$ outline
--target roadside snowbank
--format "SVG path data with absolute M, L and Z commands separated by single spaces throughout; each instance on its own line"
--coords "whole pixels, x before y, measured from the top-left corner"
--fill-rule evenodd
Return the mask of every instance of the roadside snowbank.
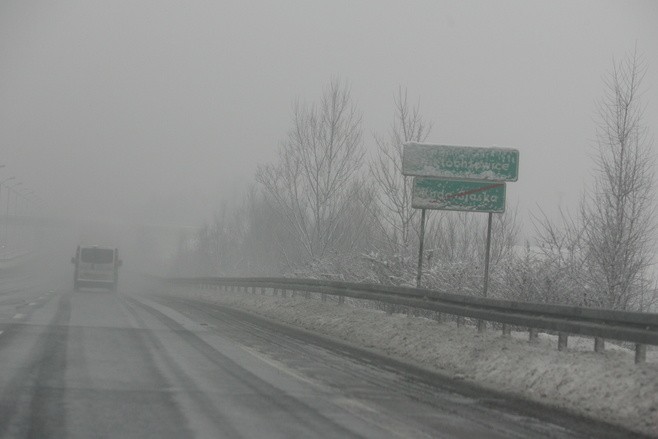
M 382 311 L 299 298 L 286 298 L 196 289 L 176 289 L 175 294 L 221 303 L 324 334 L 381 352 L 401 360 L 414 363 L 456 379 L 462 379 L 490 388 L 566 409 L 579 414 L 618 424 L 635 431 L 658 436 L 658 352 L 652 350 L 647 353 L 647 364 L 634 365 L 634 352 L 608 343 L 603 354 L 592 352 L 593 341 L 578 337 L 569 337 L 569 350 L 557 352 L 557 337 L 541 333 L 537 341 L 529 343 L 527 333 L 514 333 L 511 338 L 503 338 L 499 332 L 490 331 L 480 334 L 474 328 L 467 326 L 458 327 L 452 322 L 441 323 L 425 318 L 396 314 L 388 315 Z

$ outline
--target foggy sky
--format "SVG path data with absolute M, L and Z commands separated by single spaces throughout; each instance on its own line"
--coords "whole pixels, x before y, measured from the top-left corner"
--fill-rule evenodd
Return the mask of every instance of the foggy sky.
M 13 175 L 47 202 L 51 213 L 67 216 L 108 216 L 119 220 L 193 224 L 206 220 L 225 198 L 233 198 L 252 184 L 255 165 L 274 159 L 277 147 L 290 127 L 292 101 L 317 101 L 330 78 L 338 76 L 350 82 L 354 99 L 363 113 L 366 147 L 373 149 L 372 133 L 385 131 L 392 120 L 394 94 L 399 86 L 407 87 L 411 100 L 419 99 L 422 113 L 434 126 L 428 142 L 457 145 L 514 147 L 520 150 L 520 181 L 508 185 L 509 204 L 518 203 L 522 220 L 539 204 L 548 211 L 574 206 L 591 172 L 596 103 L 603 93 L 603 77 L 613 60 L 636 48 L 645 55 L 649 71 L 645 79 L 646 120 L 652 134 L 658 133 L 658 2 L 555 1 L 545 2 L 517 1 L 277 1 L 69 0 L 47 1 L 1 0 L 0 5 L 0 165 L 0 179 Z

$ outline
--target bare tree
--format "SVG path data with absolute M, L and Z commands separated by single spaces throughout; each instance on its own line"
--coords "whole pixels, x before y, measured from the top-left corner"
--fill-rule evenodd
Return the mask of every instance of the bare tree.
M 647 269 L 652 261 L 651 252 L 653 247 L 654 221 L 653 156 L 651 150 L 652 143 L 647 134 L 647 128 L 643 123 L 643 107 L 641 103 L 641 84 L 647 69 L 643 61 L 635 52 L 621 61 L 615 62 L 605 81 L 606 94 L 599 104 L 597 138 L 596 172 L 594 189 L 588 193 L 582 208 L 582 217 L 587 226 L 585 230 L 592 284 L 597 287 L 599 305 L 615 309 L 630 309 L 639 307 L 643 296 L 647 291 Z
M 280 148 L 278 160 L 275 164 L 259 166 L 255 178 L 262 186 L 272 206 L 283 219 L 291 238 L 297 240 L 301 251 L 310 259 L 323 257 L 330 249 L 349 242 L 349 237 L 341 221 L 345 219 L 348 209 L 353 206 L 351 199 L 354 194 L 351 183 L 358 174 L 363 162 L 364 152 L 362 141 L 361 115 L 352 101 L 349 86 L 338 79 L 333 79 L 325 90 L 319 105 L 309 105 L 295 104 L 293 114 L 293 126 Z
M 588 257 L 588 243 L 586 231 L 589 226 L 585 218 L 581 215 L 573 216 L 560 208 L 560 223 L 552 222 L 540 208 L 539 214 L 533 216 L 537 247 L 531 251 L 529 245 L 524 256 L 508 273 L 510 278 L 515 277 L 524 281 L 516 283 L 510 279 L 511 290 L 528 287 L 530 291 L 511 291 L 518 297 L 527 297 L 534 301 L 582 306 L 594 306 L 594 287 L 591 283 L 591 276 Z
M 397 255 L 403 258 L 409 256 L 412 245 L 417 239 L 414 227 L 414 221 L 416 217 L 416 210 L 411 207 L 412 189 L 412 177 L 402 176 L 402 164 L 403 144 L 410 141 L 421 142 L 426 140 L 431 130 L 431 123 L 426 122 L 421 115 L 419 105 L 410 108 L 408 100 L 407 90 L 400 87 L 397 94 L 394 98 L 394 120 L 387 135 L 382 137 L 374 136 L 378 148 L 376 157 L 369 167 L 376 186 L 379 211 L 377 218 L 377 223 L 387 247 Z

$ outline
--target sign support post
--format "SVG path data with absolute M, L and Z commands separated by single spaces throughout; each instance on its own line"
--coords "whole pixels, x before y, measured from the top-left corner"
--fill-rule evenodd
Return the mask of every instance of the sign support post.
M 493 213 L 489 211 L 488 216 L 487 236 L 486 240 L 485 263 L 484 275 L 483 290 L 483 297 L 487 297 L 488 292 L 489 276 L 490 252 L 491 243 L 492 223 L 492 219 Z M 478 320 L 478 332 L 483 332 L 486 328 L 486 322 L 482 320 Z
M 423 262 L 422 260 L 423 256 L 424 240 L 426 216 L 426 209 L 423 208 L 421 211 L 421 226 L 420 233 L 419 250 L 418 263 L 416 285 L 417 288 L 421 288 L 422 268 Z

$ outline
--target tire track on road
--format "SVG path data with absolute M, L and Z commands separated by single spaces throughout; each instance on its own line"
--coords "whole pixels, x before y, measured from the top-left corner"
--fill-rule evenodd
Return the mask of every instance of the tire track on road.
M 204 357 L 242 386 L 248 390 L 248 394 L 257 395 L 259 400 L 271 407 L 276 407 L 284 413 L 286 417 L 290 417 L 292 422 L 285 425 L 292 431 L 299 431 L 302 436 L 310 434 L 322 437 L 355 438 L 363 437 L 327 417 L 302 401 L 281 390 L 247 370 L 209 344 L 193 332 L 186 329 L 180 324 L 160 311 L 133 298 L 128 298 L 129 302 L 143 309 L 156 318 L 173 331 Z M 208 414 L 217 416 L 222 414 L 216 411 Z M 187 376 L 180 377 L 186 381 L 192 380 Z M 185 373 L 179 369 L 178 373 Z
M 67 349 L 69 328 L 68 324 L 71 313 L 70 294 L 65 294 L 60 297 L 56 313 L 48 325 L 42 328 L 33 347 L 31 348 L 27 357 L 27 364 L 12 377 L 8 386 L 3 390 L 0 402 L 0 436 L 39 438 L 50 437 L 66 437 L 66 418 L 64 401 L 65 395 L 65 378 Z M 17 327 L 10 327 L 4 335 L 9 339 L 18 335 Z

